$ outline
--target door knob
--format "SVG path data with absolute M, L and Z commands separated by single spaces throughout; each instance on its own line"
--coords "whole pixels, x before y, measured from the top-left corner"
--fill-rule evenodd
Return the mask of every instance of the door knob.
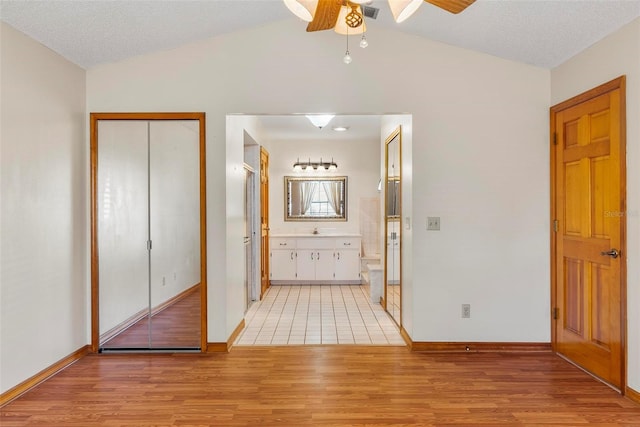
M 616 258 L 619 256 L 619 251 L 615 248 L 608 251 L 605 251 L 601 252 L 601 255 L 605 256 L 609 256 L 615 259 Z

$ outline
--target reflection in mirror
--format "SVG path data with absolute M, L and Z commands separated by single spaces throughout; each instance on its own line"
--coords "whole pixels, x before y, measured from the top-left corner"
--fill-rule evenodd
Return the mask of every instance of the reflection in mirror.
M 399 126 L 387 139 L 385 143 L 385 180 L 387 184 L 385 188 L 385 297 L 386 309 L 399 326 L 401 324 L 401 228 L 400 224 L 401 210 L 401 130 Z
M 399 217 L 400 207 L 400 200 L 399 196 L 400 186 L 400 182 L 399 178 L 389 177 L 387 181 L 387 189 L 386 210 L 386 216 L 395 218 Z
M 285 221 L 347 221 L 347 177 L 299 177 L 285 176 Z
M 206 259 L 201 238 L 203 226 L 201 191 L 204 187 L 200 170 L 204 141 L 200 128 L 205 116 L 194 113 L 195 118 L 157 119 L 152 115 L 132 114 L 127 116 L 141 119 L 121 119 L 108 113 L 92 115 L 92 146 L 94 150 L 92 183 L 96 189 L 93 202 L 93 241 L 92 262 L 98 270 L 92 287 L 97 296 L 91 310 L 95 312 L 91 344 L 97 344 L 100 351 L 165 350 L 191 350 L 202 348 L 202 289 L 205 285 L 202 275 L 202 260 Z

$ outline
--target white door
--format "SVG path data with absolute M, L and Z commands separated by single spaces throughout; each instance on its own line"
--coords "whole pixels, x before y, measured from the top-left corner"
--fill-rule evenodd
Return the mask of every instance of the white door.
M 298 280 L 312 281 L 315 280 L 315 267 L 316 263 L 317 251 L 310 249 L 298 249 L 296 261 L 297 261 L 297 268 Z
M 325 250 L 319 249 L 321 250 L 316 250 L 315 263 L 315 280 L 325 281 L 329 281 L 334 280 L 334 251 L 325 249 Z
M 271 263 L 270 268 L 271 280 L 275 281 L 286 280 L 296 280 L 296 270 L 295 251 L 292 249 L 284 249 L 282 250 L 271 250 Z
M 344 250 L 336 252 L 335 263 L 335 280 L 341 280 L 356 281 L 360 279 L 360 254 L 358 250 Z

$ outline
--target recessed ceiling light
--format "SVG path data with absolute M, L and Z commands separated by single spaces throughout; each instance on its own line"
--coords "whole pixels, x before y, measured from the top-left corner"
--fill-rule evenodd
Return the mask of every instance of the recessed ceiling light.
M 346 126 L 335 126 L 331 129 L 338 132 L 343 132 L 348 130 L 350 128 Z

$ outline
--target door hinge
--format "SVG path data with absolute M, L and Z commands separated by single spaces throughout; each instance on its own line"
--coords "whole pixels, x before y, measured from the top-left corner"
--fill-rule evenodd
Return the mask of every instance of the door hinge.
M 559 230 L 559 224 L 558 220 L 554 220 L 553 223 L 553 227 L 555 233 L 556 231 L 556 234 Z
M 149 252 L 152 248 L 152 242 L 153 241 L 149 240 L 147 242 L 147 249 Z
M 558 144 L 557 138 L 557 134 L 558 133 L 554 132 L 553 137 L 553 144 L 556 145 Z
M 554 320 L 560 319 L 559 318 L 559 308 L 555 307 L 552 311 L 552 316 Z

